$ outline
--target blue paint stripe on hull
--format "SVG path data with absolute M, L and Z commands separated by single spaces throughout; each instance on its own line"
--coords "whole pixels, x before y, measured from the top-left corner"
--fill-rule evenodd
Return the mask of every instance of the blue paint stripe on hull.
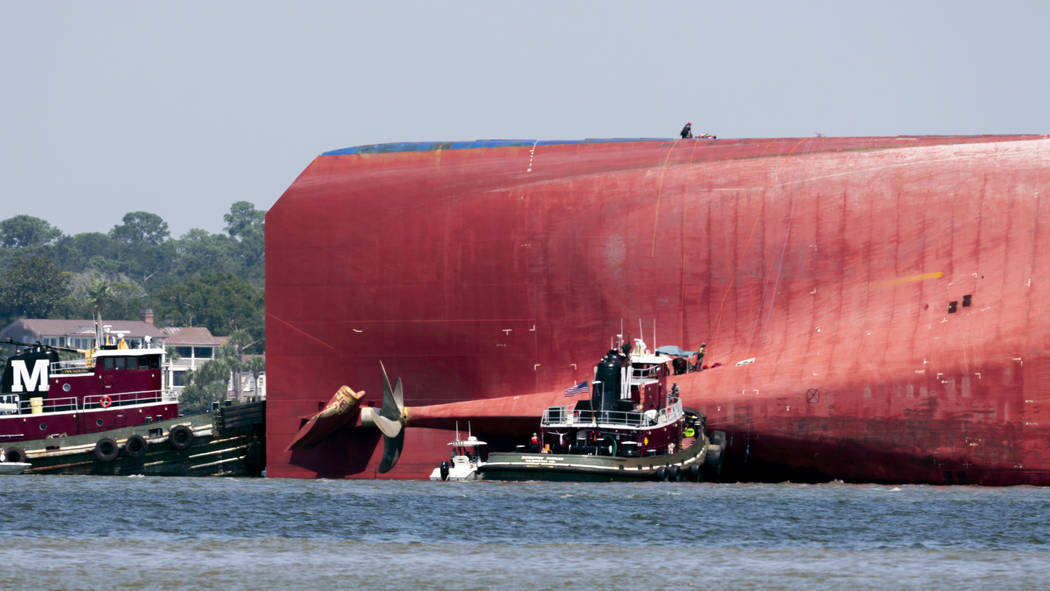
M 546 140 L 524 139 L 496 139 L 448 142 L 403 142 L 365 145 L 334 150 L 322 153 L 322 156 L 408 152 L 466 149 L 514 147 L 602 143 L 672 141 L 674 138 L 624 138 L 590 139 L 579 140 Z

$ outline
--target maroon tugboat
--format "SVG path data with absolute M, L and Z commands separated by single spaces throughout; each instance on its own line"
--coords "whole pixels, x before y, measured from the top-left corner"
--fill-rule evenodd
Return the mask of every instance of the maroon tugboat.
M 4 365 L 0 395 L 0 446 L 7 462 L 29 462 L 32 466 L 27 473 L 52 473 L 211 475 L 259 474 L 265 465 L 263 446 L 263 404 L 236 406 L 201 415 L 180 417 L 177 393 L 163 387 L 164 349 L 157 347 L 130 348 L 121 337 L 103 330 L 100 319 L 96 318 L 96 346 L 85 351 L 8 339 L 2 343 L 18 347 Z
M 551 406 L 543 413 L 538 431 L 529 444 L 511 452 L 494 452 L 477 468 L 484 479 L 507 480 L 700 480 L 719 471 L 724 434 L 716 432 L 710 441 L 705 434 L 705 421 L 703 416 L 682 406 L 677 384 L 667 385 L 672 365 L 672 357 L 648 351 L 643 341 L 636 339 L 633 346 L 621 346 L 610 350 L 595 368 L 590 398 L 572 405 Z

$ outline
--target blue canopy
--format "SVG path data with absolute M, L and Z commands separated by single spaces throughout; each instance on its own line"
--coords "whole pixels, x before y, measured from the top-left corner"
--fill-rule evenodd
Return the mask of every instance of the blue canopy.
M 673 345 L 664 345 L 666 346 L 661 346 L 656 349 L 657 353 L 677 357 L 688 357 L 694 354 L 694 352 L 684 350 L 677 346 Z

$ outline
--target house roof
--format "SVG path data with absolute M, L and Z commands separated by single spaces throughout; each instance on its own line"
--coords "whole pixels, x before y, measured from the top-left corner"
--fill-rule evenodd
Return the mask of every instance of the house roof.
M 38 337 L 53 336 L 95 336 L 94 321 L 79 319 L 20 319 L 5 328 L 0 335 L 24 338 L 28 335 L 34 335 Z M 113 331 L 127 331 L 127 336 L 132 338 L 148 336 L 152 338 L 163 338 L 167 336 L 164 332 L 149 323 L 139 320 L 103 320 L 102 324 L 111 326 Z
M 213 336 L 209 329 L 205 327 L 166 327 L 162 330 L 167 336 L 166 342 L 168 346 L 185 345 L 220 345 L 219 338 Z

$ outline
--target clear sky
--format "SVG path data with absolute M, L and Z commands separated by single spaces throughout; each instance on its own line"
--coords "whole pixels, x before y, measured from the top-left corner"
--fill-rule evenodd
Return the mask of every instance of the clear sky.
M 1050 133 L 1050 1 L 671 1 L 300 1 L 0 1 L 0 220 L 23 213 L 43 218 L 68 233 L 110 230 L 127 211 L 149 211 L 166 219 L 175 238 L 195 227 L 218 233 L 231 203 L 244 199 L 267 210 L 314 157 L 327 150 L 371 143 L 505 138 L 672 137 L 688 119 L 696 131 L 727 137 L 932 134 Z

